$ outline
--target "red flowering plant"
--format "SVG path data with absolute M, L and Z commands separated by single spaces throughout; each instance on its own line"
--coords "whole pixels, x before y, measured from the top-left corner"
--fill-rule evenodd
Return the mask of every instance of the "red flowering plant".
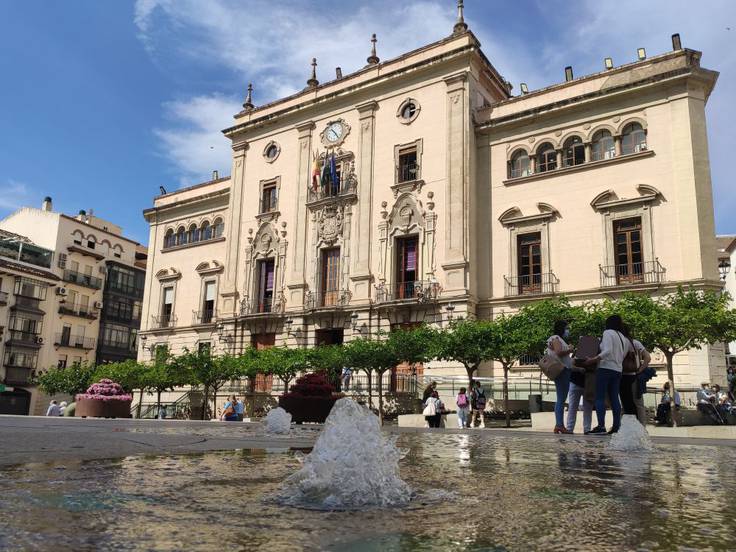
M 120 385 L 109 379 L 103 379 L 96 383 L 92 384 L 85 393 L 76 395 L 76 400 L 94 400 L 106 402 L 117 401 L 132 401 L 132 396 L 126 393 Z

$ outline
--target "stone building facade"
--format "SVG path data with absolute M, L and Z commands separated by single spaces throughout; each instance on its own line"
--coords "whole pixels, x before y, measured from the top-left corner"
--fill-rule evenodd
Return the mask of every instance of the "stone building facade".
M 451 36 L 388 61 L 380 62 L 374 48 L 365 67 L 352 74 L 319 84 L 315 65 L 304 91 L 262 106 L 254 106 L 250 95 L 225 135 L 233 144 L 232 175 L 159 196 L 144 214 L 150 225 L 149 264 L 143 310 L 141 359 L 150 359 L 156 346 L 167 345 L 174 352 L 205 345 L 219 352 L 237 352 L 248 346 L 308 346 L 346 341 L 382 330 L 425 323 L 442 325 L 457 317 L 487 317 L 562 292 L 577 301 L 614 297 L 628 290 L 664 294 L 682 284 L 720 290 L 715 251 L 714 220 L 704 108 L 718 74 L 700 66 L 701 53 L 683 48 L 519 95 L 488 60 L 460 17 Z M 722 355 L 712 350 L 680 356 L 676 370 L 683 383 L 697 382 L 722 370 Z M 463 374 L 457 367 L 430 362 L 425 374 Z M 489 365 L 480 374 L 494 375 Z

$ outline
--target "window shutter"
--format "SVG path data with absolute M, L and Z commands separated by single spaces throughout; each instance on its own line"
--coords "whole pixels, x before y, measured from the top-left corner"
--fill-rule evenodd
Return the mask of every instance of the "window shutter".
M 62 269 L 66 269 L 67 254 L 61 253 L 59 254 L 58 263 L 58 267 Z

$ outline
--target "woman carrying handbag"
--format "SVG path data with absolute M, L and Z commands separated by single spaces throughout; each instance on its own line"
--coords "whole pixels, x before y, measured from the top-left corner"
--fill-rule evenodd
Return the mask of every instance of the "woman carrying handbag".
M 561 320 L 554 323 L 553 335 L 548 338 L 547 343 L 546 356 L 552 358 L 557 358 L 562 363 L 563 367 L 558 376 L 554 378 L 556 392 L 555 415 L 555 424 L 554 433 L 566 434 L 573 433 L 564 426 L 564 405 L 569 392 L 572 363 L 571 355 L 573 352 L 573 348 L 569 346 L 565 340 L 569 338 L 568 322 Z

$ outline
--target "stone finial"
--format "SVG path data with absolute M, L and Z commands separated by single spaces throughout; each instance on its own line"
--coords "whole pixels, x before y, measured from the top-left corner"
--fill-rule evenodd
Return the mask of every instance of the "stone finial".
M 308 87 L 311 88 L 315 88 L 319 85 L 319 81 L 317 80 L 316 73 L 317 62 L 316 58 L 313 58 L 311 63 L 312 69 L 311 77 L 307 82 Z
M 457 19 L 455 24 L 453 28 L 453 34 L 461 34 L 466 31 L 467 31 L 468 27 L 464 20 L 464 0 L 457 0 Z
M 254 105 L 252 101 L 252 95 L 253 87 L 252 83 L 249 83 L 248 88 L 247 96 L 245 101 L 243 105 L 243 107 L 246 111 L 250 111 L 254 109 Z
M 376 48 L 377 38 L 375 33 L 373 33 L 371 40 L 372 45 L 371 50 L 371 55 L 367 59 L 368 65 L 375 65 L 379 63 L 380 59 L 378 58 Z

